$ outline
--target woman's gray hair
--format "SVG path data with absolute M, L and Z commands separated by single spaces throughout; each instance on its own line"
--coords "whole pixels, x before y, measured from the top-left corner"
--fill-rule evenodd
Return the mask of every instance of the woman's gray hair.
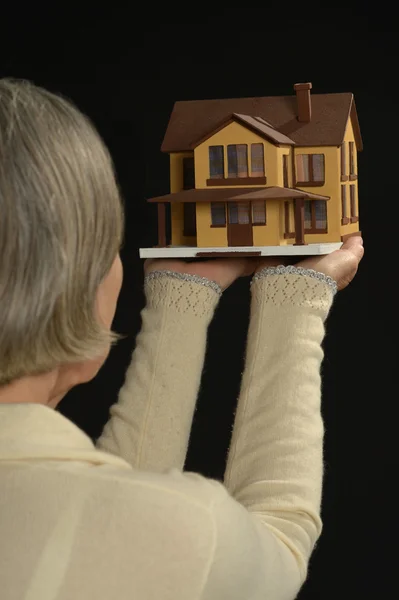
M 0 78 L 0 387 L 24 376 L 48 372 L 60 365 L 93 359 L 103 354 L 120 336 L 108 331 L 97 318 L 96 299 L 99 286 L 110 270 L 122 243 L 124 228 L 123 209 L 110 155 L 91 122 L 68 101 L 28 82 Z

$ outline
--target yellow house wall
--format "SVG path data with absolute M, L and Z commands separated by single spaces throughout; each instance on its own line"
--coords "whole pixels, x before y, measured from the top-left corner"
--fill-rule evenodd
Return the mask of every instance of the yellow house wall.
M 327 214 L 328 232 L 317 234 L 305 234 L 305 243 L 311 243 L 334 242 L 341 240 L 341 218 L 340 175 L 340 148 L 335 147 L 311 147 L 295 148 L 295 156 L 306 154 L 324 154 L 325 160 L 325 183 L 321 186 L 314 187 L 296 186 L 300 189 L 313 193 L 327 196 L 330 198 L 327 202 Z
M 171 244 L 179 246 L 191 245 L 195 245 L 196 241 L 194 237 L 183 236 L 183 225 L 184 221 L 183 214 L 183 203 L 171 203 Z M 170 193 L 175 193 L 181 191 L 183 188 L 183 158 L 189 157 L 193 157 L 193 152 L 183 152 L 179 153 L 170 153 Z
M 272 246 L 279 245 L 279 205 L 280 201 L 273 199 L 266 201 L 266 226 L 261 226 L 257 225 L 253 227 L 253 246 Z
M 284 185 L 283 157 L 284 155 L 288 155 L 288 177 L 289 187 L 292 187 L 292 161 L 291 146 L 283 146 L 276 148 L 277 152 L 277 183 L 272 185 L 277 185 L 283 187 Z
M 174 193 L 183 190 L 183 158 L 193 156 L 195 160 L 195 185 L 197 189 L 216 189 L 206 185 L 206 180 L 210 177 L 209 168 L 209 145 L 224 145 L 225 176 L 228 174 L 227 155 L 227 144 L 248 144 L 248 172 L 251 173 L 251 160 L 250 143 L 262 143 L 264 147 L 265 171 L 268 186 L 283 186 L 283 154 L 288 155 L 288 169 L 289 187 L 293 187 L 292 154 L 325 154 L 325 182 L 323 186 L 313 187 L 300 186 L 303 190 L 331 197 L 327 202 L 328 234 L 305 234 L 305 243 L 332 242 L 341 240 L 341 236 L 359 231 L 359 223 L 341 225 L 341 182 L 341 160 L 339 147 L 312 147 L 294 148 L 287 146 L 278 147 L 257 135 L 236 122 L 232 122 L 197 147 L 194 152 L 174 153 L 170 154 L 170 192 Z M 183 204 L 171 204 L 171 213 L 172 245 L 190 245 L 223 247 L 227 245 L 227 228 L 211 228 L 211 218 L 210 203 L 198 203 L 196 208 L 197 214 L 197 239 L 183 236 Z M 282 245 L 294 243 L 294 239 L 285 240 L 284 201 L 278 200 L 269 200 L 266 204 L 267 226 L 253 226 L 253 245 Z M 349 154 L 348 141 L 355 141 L 351 119 L 349 119 L 344 139 L 347 155 L 347 167 L 349 171 Z M 346 183 L 348 210 L 350 210 L 350 200 L 349 185 L 355 185 L 357 206 L 358 202 L 357 180 Z M 291 229 L 294 230 L 294 210 L 292 202 L 290 208 Z M 357 153 L 355 149 L 355 170 L 357 174 Z
M 210 178 L 209 161 L 209 146 L 218 145 L 224 145 L 224 164 L 225 178 L 228 174 L 227 153 L 227 145 L 234 144 L 248 144 L 248 172 L 250 177 L 251 169 L 251 159 L 250 144 L 255 143 L 262 143 L 264 147 L 265 171 L 268 186 L 273 185 L 278 185 L 278 148 L 255 133 L 242 126 L 240 123 L 232 122 L 199 145 L 194 151 L 195 163 L 195 182 L 196 188 L 215 189 L 206 185 L 206 180 Z M 225 185 L 224 187 L 238 187 Z
M 224 247 L 228 246 L 227 233 L 227 227 L 211 227 L 211 212 L 210 203 L 200 202 L 202 203 L 197 203 L 196 209 L 197 227 L 197 245 L 200 247 Z
M 353 129 L 352 120 L 349 118 L 347 125 L 344 140 L 346 156 L 346 175 L 349 175 L 349 142 L 355 142 L 354 161 L 355 173 L 358 173 L 357 149 Z M 359 215 L 358 184 L 358 180 L 341 182 L 339 186 L 344 185 L 346 188 L 347 214 L 350 215 L 350 185 L 355 185 L 355 198 L 358 217 Z M 352 233 L 359 232 L 360 227 L 358 222 L 340 226 L 340 235 L 344 236 Z M 342 215 L 341 204 L 340 205 L 340 219 Z
M 262 143 L 264 148 L 265 172 L 268 186 L 281 185 L 283 175 L 282 164 L 282 148 L 278 148 L 255 133 L 236 122 L 232 122 L 223 129 L 206 140 L 194 150 L 195 164 L 195 180 L 196 188 L 216 189 L 206 185 L 206 180 L 210 178 L 209 163 L 209 145 L 224 145 L 224 170 L 226 178 L 228 174 L 227 151 L 227 144 L 248 144 L 248 174 L 251 175 L 251 158 L 250 143 Z M 211 220 L 210 203 L 197 204 L 197 242 L 199 246 L 211 246 L 220 247 L 227 246 L 227 228 L 211 228 Z M 266 226 L 253 226 L 253 245 L 277 245 L 279 238 L 279 205 L 274 199 L 266 203 Z M 239 186 L 230 186 L 226 185 L 222 187 L 234 188 Z M 253 187 L 263 187 L 258 185 Z

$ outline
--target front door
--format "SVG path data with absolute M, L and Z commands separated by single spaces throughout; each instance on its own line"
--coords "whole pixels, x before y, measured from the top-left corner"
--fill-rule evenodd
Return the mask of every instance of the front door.
M 251 211 L 251 206 L 250 202 L 228 202 L 227 205 L 228 221 L 227 225 L 228 229 L 228 244 L 230 247 L 239 246 L 253 246 L 253 237 Z

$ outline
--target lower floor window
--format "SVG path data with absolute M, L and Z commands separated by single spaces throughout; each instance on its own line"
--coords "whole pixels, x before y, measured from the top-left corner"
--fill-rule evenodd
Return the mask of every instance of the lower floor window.
M 184 228 L 183 235 L 192 237 L 196 235 L 196 204 L 191 202 L 187 202 L 183 204 L 184 218 Z
M 225 203 L 219 203 L 211 203 L 211 225 L 215 227 L 221 227 L 226 225 L 226 218 Z
M 356 219 L 358 216 L 357 212 L 356 199 L 356 191 L 354 183 L 353 185 L 350 185 L 350 201 L 351 215 L 351 219 Z
M 252 221 L 254 225 L 266 225 L 266 205 L 265 201 L 255 201 L 253 202 L 252 203 L 252 215 L 253 219 Z
M 228 205 L 229 220 L 229 224 L 235 224 L 246 225 L 250 224 L 250 219 L 249 202 L 229 202 Z
M 266 201 L 242 202 L 233 202 L 235 201 L 227 203 L 228 220 L 229 224 L 252 225 L 266 225 Z M 226 204 L 223 202 L 213 202 L 211 205 L 211 225 L 215 227 L 221 227 L 226 226 Z
M 322 200 L 305 200 L 304 211 L 304 221 L 305 233 L 312 233 L 327 232 L 327 208 L 326 201 Z

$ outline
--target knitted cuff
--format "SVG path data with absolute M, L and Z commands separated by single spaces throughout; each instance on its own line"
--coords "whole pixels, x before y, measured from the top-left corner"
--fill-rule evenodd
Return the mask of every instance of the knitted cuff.
M 185 274 L 167 270 L 160 270 L 151 272 L 145 276 L 144 282 L 147 305 L 157 309 L 160 306 L 171 308 L 180 313 L 192 315 L 198 317 L 208 317 L 208 319 L 212 316 L 222 294 L 222 289 L 217 283 L 206 278 L 195 275 Z
M 337 284 L 332 278 L 314 270 L 291 266 L 281 266 L 277 267 L 267 267 L 255 274 L 251 282 L 252 297 L 255 301 L 267 303 L 276 306 L 293 306 L 309 308 L 321 312 L 325 319 L 327 315 L 337 289 Z

